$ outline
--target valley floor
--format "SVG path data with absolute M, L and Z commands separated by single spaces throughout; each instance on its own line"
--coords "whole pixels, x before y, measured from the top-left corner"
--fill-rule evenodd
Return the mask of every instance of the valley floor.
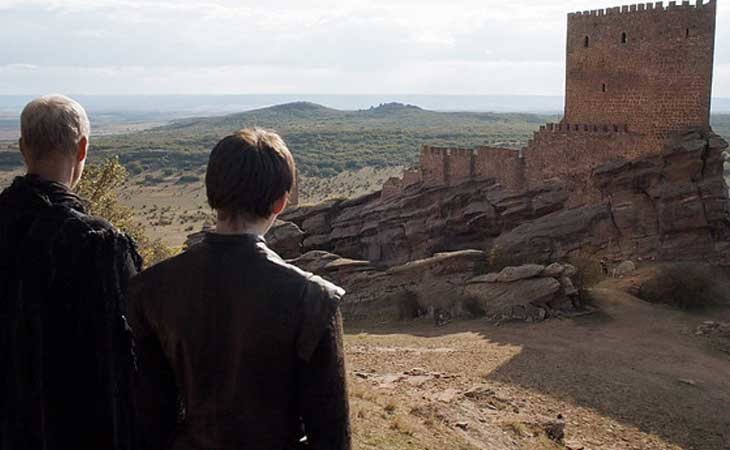
M 479 320 L 456 322 L 437 328 L 431 322 L 421 321 L 387 324 L 346 323 L 346 346 L 351 383 L 355 449 L 427 449 L 438 450 L 475 449 L 730 449 L 730 341 L 716 341 L 695 332 L 706 321 L 730 322 L 730 309 L 689 313 L 647 303 L 613 288 L 614 280 L 608 280 L 592 290 L 595 314 L 569 319 L 557 319 L 535 324 L 513 323 L 498 325 Z M 559 414 L 565 421 L 565 443 L 557 445 L 547 435 L 560 428 Z

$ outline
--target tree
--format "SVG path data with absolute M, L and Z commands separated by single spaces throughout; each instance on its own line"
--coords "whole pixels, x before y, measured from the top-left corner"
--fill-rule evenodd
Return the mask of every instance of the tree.
M 146 266 L 151 266 L 174 255 L 174 250 L 168 247 L 160 239 L 152 239 L 146 235 L 144 228 L 135 218 L 132 210 L 118 202 L 118 190 L 123 184 L 127 177 L 127 171 L 117 158 L 113 157 L 97 164 L 88 165 L 80 182 L 76 189 L 78 194 L 88 202 L 90 214 L 104 218 L 121 230 L 129 234 L 138 244 L 140 253 L 144 259 Z

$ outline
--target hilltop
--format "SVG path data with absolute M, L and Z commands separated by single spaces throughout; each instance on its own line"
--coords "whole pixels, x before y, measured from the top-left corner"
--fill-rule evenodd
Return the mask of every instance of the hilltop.
M 559 116 L 521 113 L 438 112 L 403 103 L 385 103 L 362 110 L 340 110 L 309 102 L 293 102 L 221 116 L 181 119 L 156 128 L 109 136 L 95 135 L 92 141 L 92 159 L 117 155 L 133 175 L 147 175 L 150 182 L 160 179 L 158 171 L 165 171 L 165 177 L 201 176 L 209 151 L 221 137 L 243 127 L 257 126 L 276 130 L 282 134 L 296 157 L 301 173 L 306 177 L 327 178 L 348 171 L 356 171 L 364 167 L 383 168 L 414 165 L 422 145 L 471 147 L 482 145 L 495 145 L 511 148 L 523 147 L 542 123 L 559 120 Z M 15 141 L 2 144 L 4 151 L 0 151 L 0 170 L 11 170 L 22 165 Z M 726 137 L 730 136 L 730 115 L 713 115 L 713 125 L 717 133 Z
M 539 124 L 557 117 L 543 115 L 429 111 L 416 106 L 397 103 L 388 103 L 362 110 L 343 111 L 308 102 L 295 102 L 218 117 L 208 117 L 179 120 L 165 126 L 131 134 L 98 138 L 93 141 L 94 149 L 101 154 L 117 154 L 132 172 L 152 171 L 164 168 L 195 170 L 202 167 L 212 146 L 223 136 L 243 127 L 256 126 L 275 130 L 282 134 L 297 159 L 302 175 L 329 178 L 345 170 L 357 170 L 364 167 L 386 167 L 415 164 L 421 144 L 468 146 L 498 144 L 515 148 L 524 145 Z

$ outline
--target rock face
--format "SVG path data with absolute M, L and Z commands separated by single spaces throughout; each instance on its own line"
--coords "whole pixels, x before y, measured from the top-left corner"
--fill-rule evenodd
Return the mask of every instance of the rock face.
M 723 150 L 728 147 L 726 142 L 715 136 L 701 138 L 700 133 L 691 133 L 664 154 L 651 158 L 635 161 L 618 161 L 604 164 L 593 171 L 592 181 L 601 194 L 601 203 L 561 211 L 523 224 L 495 240 L 495 251 L 530 260 L 554 259 L 576 252 L 605 256 L 615 260 L 646 258 L 661 260 L 707 260 L 715 264 L 726 265 L 730 263 L 728 252 L 730 240 L 728 189 L 723 177 Z
M 568 207 L 572 187 L 569 180 L 549 180 L 543 186 L 522 192 L 509 191 L 492 180 L 470 180 L 455 186 L 425 187 L 421 185 L 409 186 L 399 197 L 383 198 L 378 193 L 352 200 L 330 202 L 312 207 L 301 207 L 284 215 L 282 219 L 296 223 L 304 232 L 303 251 L 326 250 L 353 259 L 367 260 L 391 266 L 429 257 L 438 252 L 474 249 L 488 252 L 491 262 L 514 266 L 555 261 L 577 254 L 614 261 L 650 259 L 663 260 L 705 260 L 718 265 L 730 265 L 730 231 L 728 189 L 723 177 L 723 153 L 728 144 L 716 135 L 691 132 L 659 156 L 633 161 L 612 161 L 593 170 L 590 180 L 596 201 L 576 207 Z
M 341 310 L 348 319 L 395 320 L 429 316 L 435 319 L 438 314 L 449 318 L 464 317 L 486 317 L 495 319 L 540 320 L 572 310 L 578 305 L 577 293 L 569 277 L 557 278 L 546 273 L 543 266 L 533 265 L 504 268 L 501 272 L 478 274 L 486 268 L 488 254 L 476 249 L 438 254 L 432 257 L 388 268 L 377 267 L 367 261 L 342 258 L 334 254 L 321 251 L 312 251 L 290 262 L 335 281 L 347 290 Z
M 267 236 L 270 246 L 295 264 L 337 282 L 348 290 L 342 310 L 348 318 L 401 319 L 429 315 L 436 318 L 485 316 L 500 319 L 539 320 L 579 307 L 578 292 L 572 280 L 577 268 L 560 262 L 571 256 L 601 261 L 601 268 L 622 261 L 660 260 L 679 261 L 701 261 L 716 265 L 730 265 L 730 213 L 728 188 L 723 177 L 723 153 L 728 144 L 716 135 L 691 132 L 660 155 L 633 161 L 613 161 L 594 168 L 589 179 L 591 186 L 577 186 L 574 179 L 550 179 L 541 186 L 522 191 L 512 191 L 490 179 L 468 179 L 459 184 L 432 186 L 421 183 L 407 185 L 398 196 L 376 193 L 350 200 L 337 200 L 287 211 Z M 576 207 L 576 199 L 586 199 Z
M 311 207 L 302 207 L 285 214 L 281 219 L 297 223 L 305 233 L 303 251 L 326 250 L 351 258 L 371 260 L 393 265 L 428 257 L 439 252 L 466 249 L 488 250 L 496 237 L 522 223 L 562 209 L 568 196 L 565 186 L 560 182 L 548 183 L 541 188 L 521 193 L 509 192 L 492 180 L 470 181 L 451 187 L 441 186 L 407 191 L 400 197 L 382 201 L 378 193 L 352 200 L 335 201 Z
M 289 222 L 277 221 L 266 236 L 267 244 L 278 251 L 278 254 L 284 258 L 295 258 L 301 255 L 301 249 L 305 234 L 296 224 Z

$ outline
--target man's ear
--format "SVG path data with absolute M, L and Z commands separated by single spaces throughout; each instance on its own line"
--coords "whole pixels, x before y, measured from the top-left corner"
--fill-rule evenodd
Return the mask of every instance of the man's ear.
M 31 156 L 28 152 L 28 149 L 25 147 L 24 142 L 22 138 L 21 137 L 18 141 L 19 149 L 26 165 L 28 167 L 31 163 Z
M 88 138 L 84 136 L 80 140 L 78 145 L 77 158 L 77 162 L 80 162 L 85 160 L 87 156 L 88 148 Z
M 18 143 L 19 149 L 22 155 L 25 157 L 25 150 L 23 138 L 19 138 Z
M 278 199 L 276 200 L 272 206 L 272 211 L 274 215 L 278 215 L 282 213 L 287 206 L 289 195 L 288 191 Z

